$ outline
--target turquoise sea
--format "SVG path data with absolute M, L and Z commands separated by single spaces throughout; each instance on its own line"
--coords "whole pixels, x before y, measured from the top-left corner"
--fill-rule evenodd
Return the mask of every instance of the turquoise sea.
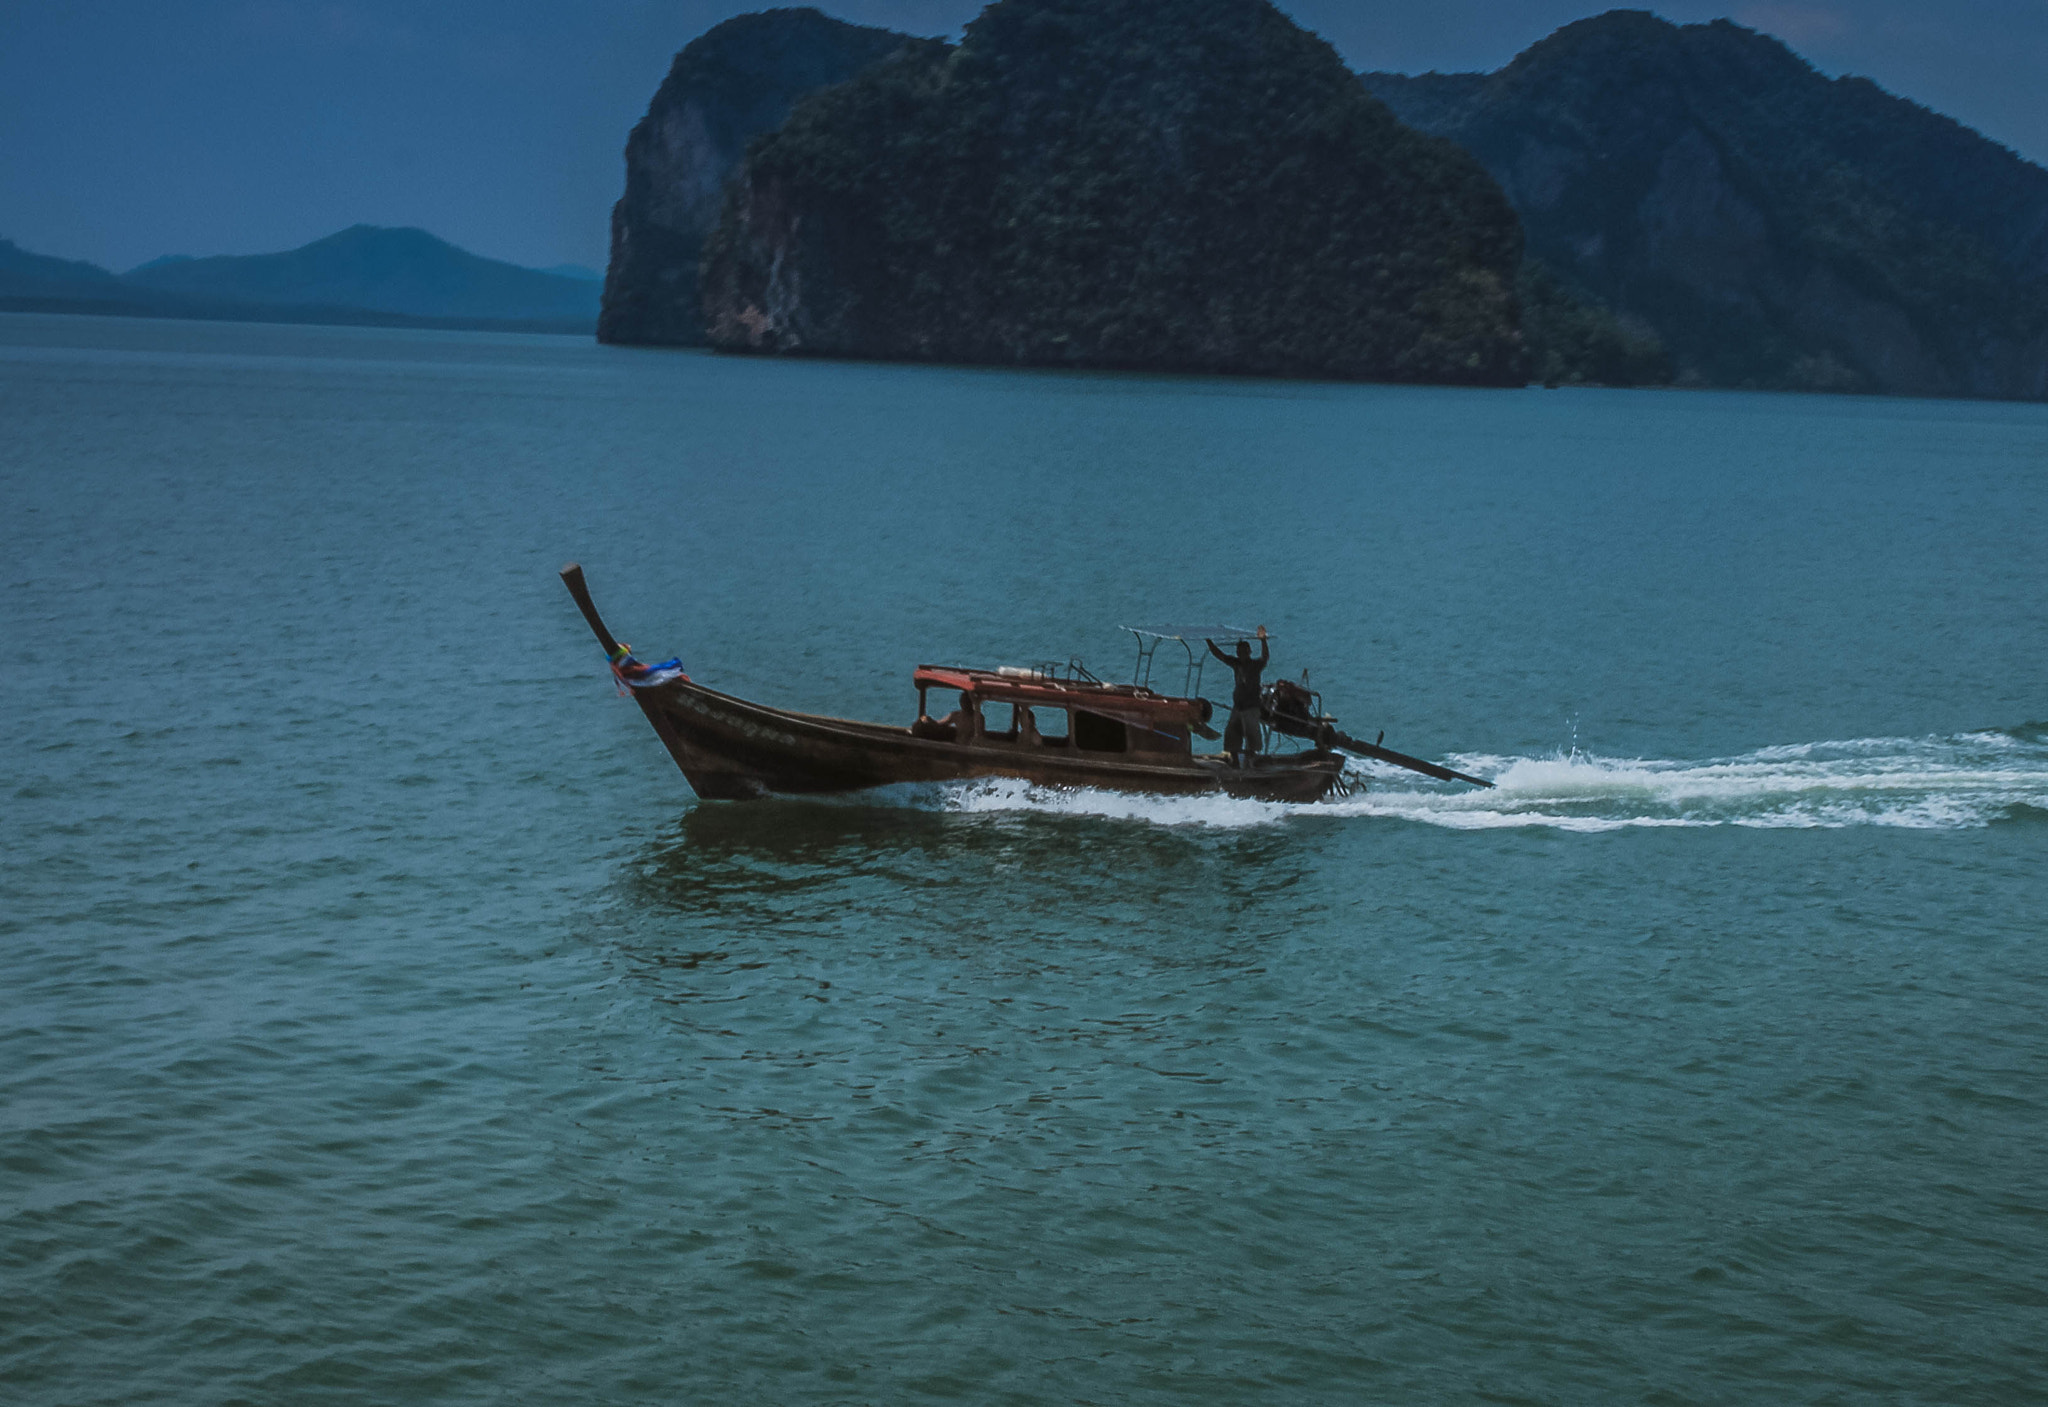
M 0 326 L 0 1400 L 10 1404 L 582 1404 L 2016 1403 L 2048 1399 L 2048 406 L 1676 392 L 1503 392 L 735 359 L 542 337 L 6 316 Z M 823 802 L 696 803 L 604 663 L 554 573 L 574 557 L 620 635 L 719 689 L 807 710 L 908 721 L 914 664 L 1083 657 L 1104 675 L 1130 668 L 1121 623 L 1217 618 L 1273 628 L 1276 673 L 1306 669 L 1350 730 L 1500 780 L 1489 793 L 1374 770 L 1362 795 L 1307 807 L 964 787 Z

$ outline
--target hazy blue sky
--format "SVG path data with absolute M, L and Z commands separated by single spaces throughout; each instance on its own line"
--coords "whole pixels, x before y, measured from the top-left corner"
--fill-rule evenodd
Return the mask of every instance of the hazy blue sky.
M 711 0 L 0 0 L 0 233 L 31 249 L 125 268 L 164 253 L 260 252 L 291 247 L 356 222 L 422 226 L 478 252 L 527 264 L 604 263 L 608 212 L 622 182 L 620 148 L 679 47 L 724 17 L 765 6 Z M 1728 16 L 1781 37 L 1828 73 L 1857 72 L 1972 125 L 2037 161 L 2048 158 L 2048 0 L 1730 0 L 1655 7 L 1678 22 Z M 1557 26 L 1607 7 L 1550 0 L 1282 0 L 1291 14 L 1332 41 L 1357 69 L 1492 69 Z M 954 32 L 981 8 L 975 0 L 849 0 L 820 7 L 842 18 L 932 34 Z

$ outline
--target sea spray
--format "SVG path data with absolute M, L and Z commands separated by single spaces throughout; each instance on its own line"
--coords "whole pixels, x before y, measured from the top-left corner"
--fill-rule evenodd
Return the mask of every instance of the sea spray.
M 1408 820 L 1453 829 L 1547 827 L 1575 833 L 1645 827 L 1833 828 L 1864 825 L 1946 830 L 1977 827 L 2048 806 L 2048 746 L 2026 728 L 1934 737 L 1836 740 L 1769 746 L 1748 753 L 1696 761 L 1607 757 L 1574 749 L 1543 756 L 1456 754 L 1450 763 L 1495 781 L 1492 791 L 1422 781 L 1393 768 L 1353 762 L 1349 775 L 1365 788 L 1349 797 L 1304 805 L 1249 801 L 1217 795 L 1163 796 L 1042 787 L 1011 779 L 992 779 L 896 792 L 894 802 L 964 814 L 1024 812 L 1225 828 L 1279 824 L 1304 815 Z

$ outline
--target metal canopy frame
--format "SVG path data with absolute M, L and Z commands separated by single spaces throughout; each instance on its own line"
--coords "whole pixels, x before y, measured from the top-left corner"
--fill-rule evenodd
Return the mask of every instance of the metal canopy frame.
M 1181 697 L 1198 697 L 1207 650 L 1196 651 L 1192 641 L 1213 639 L 1223 644 L 1256 639 L 1256 630 L 1230 625 L 1135 627 L 1127 625 L 1120 627 L 1136 637 L 1137 654 L 1132 684 L 1142 687 L 1151 687 L 1155 657 L 1161 643 L 1172 641 L 1183 647 L 1186 659 L 1186 669 Z

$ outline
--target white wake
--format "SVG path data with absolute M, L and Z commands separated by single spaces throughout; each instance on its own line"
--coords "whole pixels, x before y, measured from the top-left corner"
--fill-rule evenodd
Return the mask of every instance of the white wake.
M 914 803 L 960 813 L 1033 812 L 1224 828 L 1274 824 L 1302 816 L 1391 818 L 1457 829 L 1544 827 L 1587 833 L 1635 827 L 1816 827 L 1883 826 L 1940 830 L 1965 829 L 2021 817 L 2048 820 L 2048 734 L 2030 727 L 1917 739 L 1891 738 L 1804 743 L 1697 761 L 1616 758 L 1575 752 L 1544 757 L 1461 754 L 1442 759 L 1450 766 L 1496 782 L 1492 790 L 1432 782 L 1392 767 L 1353 762 L 1347 778 L 1366 784 L 1360 793 L 1305 805 L 1254 802 L 1218 796 L 1172 797 L 1047 788 L 1009 779 L 959 784 L 924 793 Z

